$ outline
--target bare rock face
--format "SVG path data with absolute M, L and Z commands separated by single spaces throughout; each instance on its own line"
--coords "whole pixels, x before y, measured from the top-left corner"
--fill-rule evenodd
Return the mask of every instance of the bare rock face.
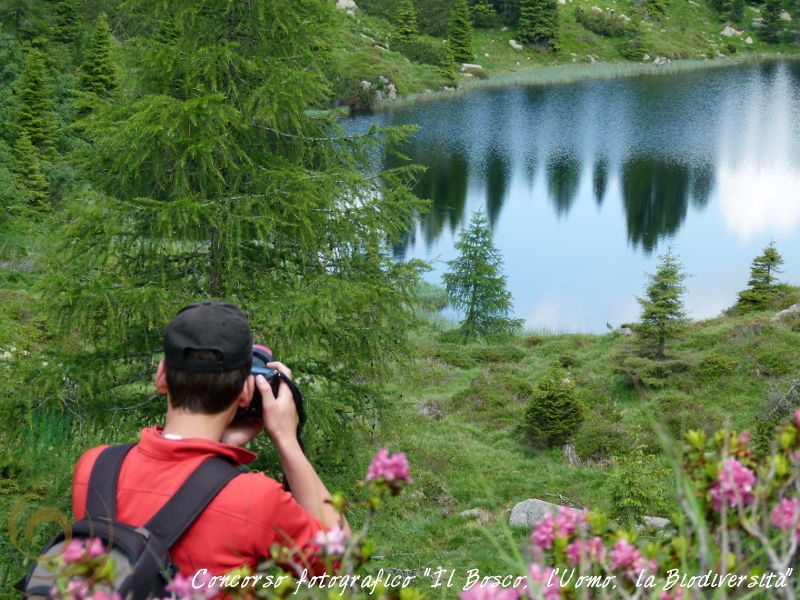
M 795 316 L 800 315 L 800 303 L 797 303 L 786 309 L 779 312 L 773 316 L 771 320 L 778 322 L 782 322 L 787 319 Z

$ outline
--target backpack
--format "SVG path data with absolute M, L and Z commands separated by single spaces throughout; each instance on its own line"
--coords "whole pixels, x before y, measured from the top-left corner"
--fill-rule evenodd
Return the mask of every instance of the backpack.
M 227 483 L 243 471 L 221 457 L 212 457 L 203 462 L 186 480 L 178 490 L 167 502 L 144 526 L 136 527 L 116 521 L 116 494 L 119 472 L 125 456 L 136 444 L 107 447 L 100 453 L 92 469 L 88 488 L 85 518 L 73 523 L 71 536 L 66 532 L 59 533 L 44 547 L 37 562 L 25 577 L 14 586 L 16 590 L 26 595 L 47 598 L 53 597 L 54 574 L 44 564 L 47 559 L 62 554 L 72 539 L 87 541 L 99 537 L 115 562 L 115 592 L 126 600 L 142 600 L 165 597 L 164 588 L 179 571 L 171 559 L 169 550 Z

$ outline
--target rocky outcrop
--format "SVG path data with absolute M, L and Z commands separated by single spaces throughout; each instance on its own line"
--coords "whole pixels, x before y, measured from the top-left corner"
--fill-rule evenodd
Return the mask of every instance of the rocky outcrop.
M 561 506 L 552 503 L 537 499 L 528 499 L 515 505 L 512 510 L 509 521 L 510 526 L 515 527 L 532 527 L 537 524 L 549 513 L 557 515 Z
M 509 44 L 512 49 L 516 51 L 522 51 L 524 48 L 524 46 L 516 41 L 512 39 L 510 41 L 509 39 Z
M 786 309 L 779 312 L 773 316 L 771 320 L 777 322 L 782 322 L 787 319 L 795 317 L 800 316 L 800 303 L 797 303 Z
M 343 11 L 350 16 L 354 16 L 358 8 L 354 0 L 337 0 L 336 5 L 336 9 Z

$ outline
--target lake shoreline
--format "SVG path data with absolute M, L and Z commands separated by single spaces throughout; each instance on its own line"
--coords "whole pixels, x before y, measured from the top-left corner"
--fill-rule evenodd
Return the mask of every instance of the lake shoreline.
M 688 59 L 674 60 L 658 65 L 653 62 L 643 63 L 633 63 L 629 61 L 588 63 L 567 63 L 532 67 L 517 71 L 502 72 L 485 79 L 473 79 L 462 82 L 458 88 L 426 91 L 399 96 L 394 100 L 380 100 L 371 108 L 375 113 L 425 102 L 444 100 L 461 96 L 482 88 L 490 88 L 568 84 L 583 81 L 609 80 L 645 76 L 659 76 L 703 69 L 712 69 L 751 64 L 766 63 L 781 60 L 800 60 L 800 55 L 779 53 L 763 54 L 734 57 L 709 59 Z

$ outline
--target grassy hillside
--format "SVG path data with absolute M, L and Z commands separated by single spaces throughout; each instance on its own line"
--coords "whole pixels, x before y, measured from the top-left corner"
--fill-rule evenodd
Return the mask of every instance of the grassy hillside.
M 521 83 L 547 76 L 540 72 L 541 67 L 565 64 L 620 63 L 614 74 L 638 63 L 625 60 L 622 52 L 628 36 L 608 37 L 592 32 L 576 21 L 575 10 L 579 7 L 590 13 L 595 6 L 605 13 L 613 12 L 628 16 L 634 4 L 624 0 L 569 0 L 559 6 L 563 47 L 559 52 L 543 54 L 530 47 L 516 52 L 508 43 L 519 35 L 514 27 L 475 28 L 473 32 L 475 63 L 483 67 L 484 73 L 475 75 L 459 74 L 460 85 L 471 86 L 476 79 L 488 77 L 491 83 Z M 789 43 L 790 35 L 780 44 L 765 44 L 753 22 L 761 17 L 762 7 L 747 4 L 742 22 L 730 24 L 742 34 L 727 37 L 720 34 L 729 23 L 704 1 L 673 0 L 668 3 L 666 15 L 661 20 L 645 19 L 643 31 L 643 48 L 649 59 L 640 62 L 651 64 L 656 57 L 699 60 L 714 59 L 716 63 L 725 58 L 741 60 L 763 58 L 764 54 L 797 53 L 797 44 Z M 438 89 L 446 84 L 434 64 L 415 62 L 396 50 L 393 38 L 394 26 L 388 20 L 359 11 L 353 16 L 342 15 L 343 38 L 336 44 L 335 60 L 330 67 L 337 101 L 346 102 L 361 79 L 376 82 L 382 75 L 395 84 L 400 95 L 415 94 Z M 421 40 L 435 50 L 441 48 L 443 39 L 422 35 Z M 794 22 L 785 22 L 787 31 L 794 28 Z M 603 69 L 596 71 L 602 77 Z M 509 79 L 508 74 L 519 75 Z M 703 64 L 693 63 L 695 68 Z

